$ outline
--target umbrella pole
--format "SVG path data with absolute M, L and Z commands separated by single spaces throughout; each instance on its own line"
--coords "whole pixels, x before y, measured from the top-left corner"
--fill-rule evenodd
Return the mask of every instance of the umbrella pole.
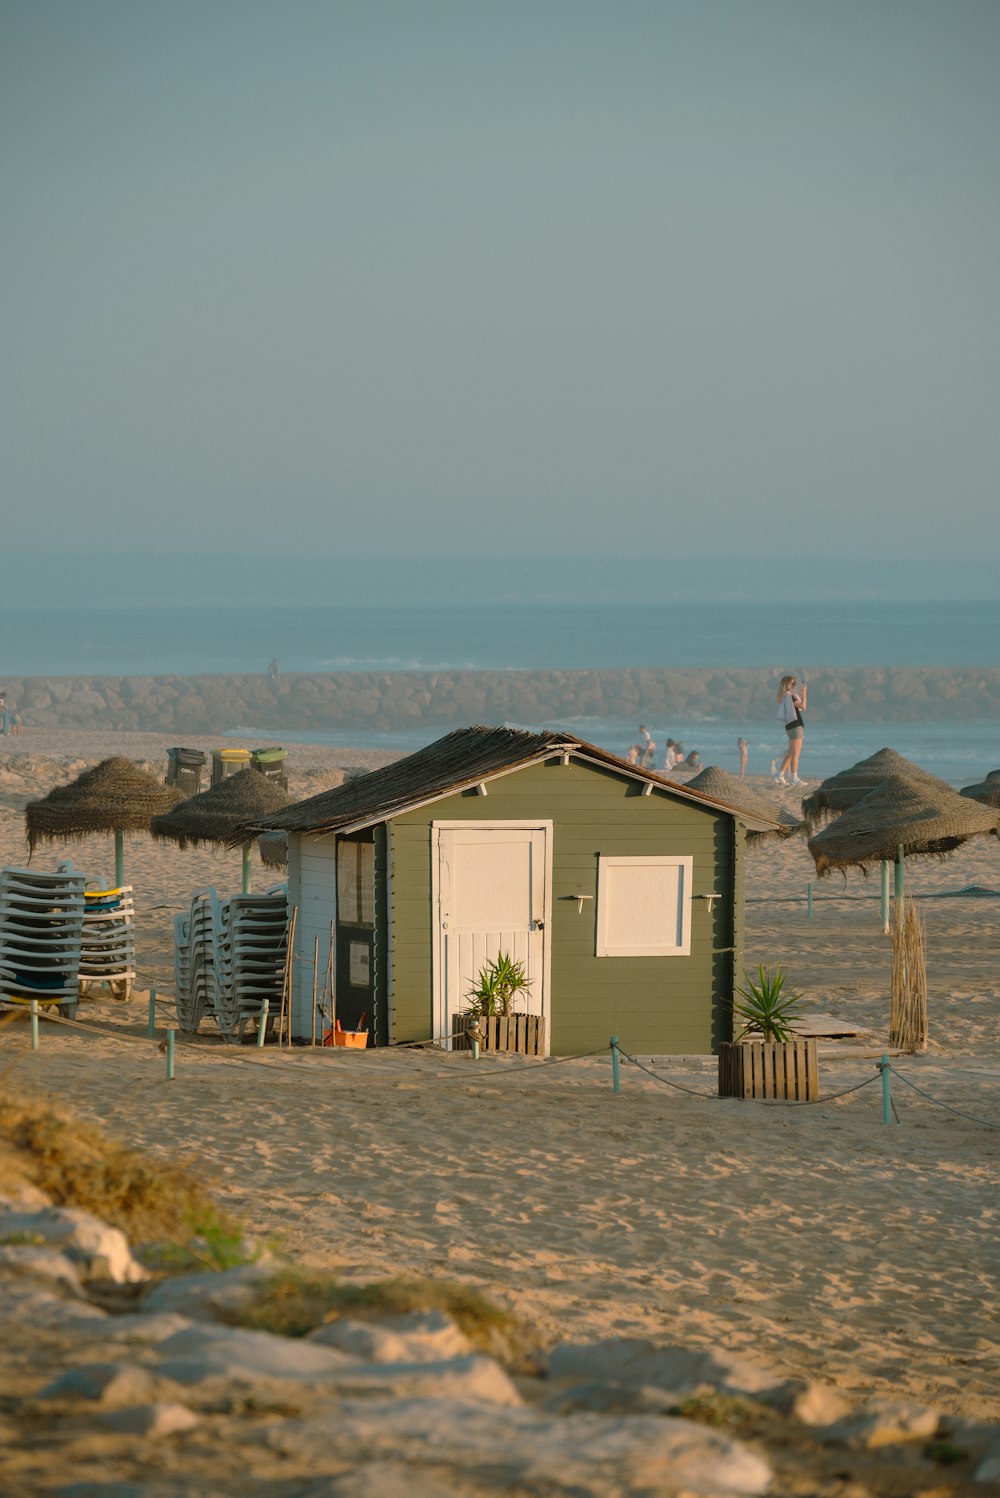
M 251 862 L 251 843 L 245 843 L 242 848 L 242 893 L 247 894 L 251 893 L 252 885 Z
M 888 934 L 890 927 L 889 909 L 890 905 L 890 885 L 889 881 L 890 865 L 887 861 L 883 860 L 881 864 L 881 917 L 883 934 Z
M 115 876 L 116 886 L 120 888 L 124 885 L 124 831 L 117 827 L 114 832 L 115 864 Z
M 904 847 L 901 843 L 898 847 L 895 871 L 895 899 L 901 906 L 904 899 L 905 879 L 905 870 Z

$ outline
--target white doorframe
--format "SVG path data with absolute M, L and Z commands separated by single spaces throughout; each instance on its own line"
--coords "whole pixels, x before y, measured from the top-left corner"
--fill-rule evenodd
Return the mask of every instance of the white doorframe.
M 551 1035 L 551 935 L 552 901 L 553 825 L 552 819 L 512 820 L 498 818 L 472 821 L 461 820 L 432 821 L 430 842 L 431 872 L 432 976 L 434 1034 L 446 1037 L 447 999 L 443 977 L 443 957 L 440 912 L 439 849 L 441 832 L 464 830 L 501 831 L 509 830 L 539 832 L 544 833 L 542 960 L 542 986 L 541 1011 L 546 1020 L 545 1055 L 549 1054 Z

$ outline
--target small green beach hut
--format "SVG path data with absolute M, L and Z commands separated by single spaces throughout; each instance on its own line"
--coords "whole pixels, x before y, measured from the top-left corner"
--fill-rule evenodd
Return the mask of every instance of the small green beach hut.
M 625 1050 L 646 1054 L 706 1054 L 731 1037 L 734 976 L 742 977 L 744 845 L 746 832 L 781 831 L 780 822 L 643 769 L 569 734 L 471 726 L 453 732 L 402 760 L 240 828 L 239 839 L 277 831 L 287 832 L 289 903 L 298 908 L 291 1033 L 303 1041 L 312 1034 L 313 956 L 318 938 L 319 989 L 330 955 L 337 1017 L 350 1030 L 364 1018 L 376 1046 L 448 1036 L 482 965 L 504 951 L 525 965 L 530 981 L 528 1010 L 545 1017 L 550 1054 L 565 1055 L 600 1048 L 616 1033 Z

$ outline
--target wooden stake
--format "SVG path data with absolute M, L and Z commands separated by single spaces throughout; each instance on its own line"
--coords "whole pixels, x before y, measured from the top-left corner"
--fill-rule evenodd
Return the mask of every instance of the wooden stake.
M 335 953 L 335 922 L 331 920 L 330 929 L 330 945 L 328 959 L 329 992 L 330 1002 L 330 1029 L 336 1031 L 336 976 Z
M 278 1047 L 282 1046 L 282 1037 L 284 1032 L 286 1013 L 286 1002 L 289 1010 L 289 1045 L 290 1043 L 290 1006 L 293 952 L 297 915 L 297 907 L 293 906 L 289 916 L 287 946 L 281 998 L 278 1032 Z
M 321 1015 L 325 1018 L 327 997 L 330 996 L 331 1016 L 331 1031 L 334 1025 L 333 1014 L 333 1003 L 332 980 L 334 948 L 334 923 L 331 921 L 330 934 L 330 942 L 320 1005 Z
M 317 934 L 314 938 L 314 952 L 312 978 L 312 1007 L 311 1030 L 311 1045 L 315 1047 L 316 1041 L 317 996 L 318 978 L 318 961 L 319 939 Z

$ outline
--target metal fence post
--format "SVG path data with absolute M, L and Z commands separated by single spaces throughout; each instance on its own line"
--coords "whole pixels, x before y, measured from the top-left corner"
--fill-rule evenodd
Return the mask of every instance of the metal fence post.
M 621 1092 L 620 1071 L 619 1042 L 617 1035 L 613 1035 L 610 1041 L 613 1083 L 613 1089 L 616 1094 Z
M 888 1125 L 892 1123 L 891 1102 L 891 1061 L 888 1053 L 883 1053 L 882 1057 L 876 1064 L 881 1073 L 882 1083 L 882 1102 L 883 1124 Z

